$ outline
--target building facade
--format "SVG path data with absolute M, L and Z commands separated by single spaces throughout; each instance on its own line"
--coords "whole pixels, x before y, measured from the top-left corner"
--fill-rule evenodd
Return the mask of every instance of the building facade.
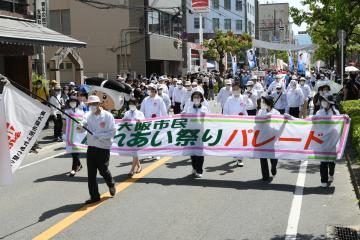
M 151 0 L 147 1 L 139 0 L 114 0 L 110 1 L 100 0 L 105 4 L 112 4 L 117 7 L 111 7 L 107 9 L 100 9 L 101 5 L 90 5 L 76 0 L 50 1 L 50 27 L 63 33 L 87 41 L 87 49 L 80 49 L 80 55 L 84 63 L 84 76 L 102 76 L 106 78 L 114 78 L 118 74 L 126 74 L 130 72 L 132 76 L 141 75 L 149 75 L 153 72 L 160 74 L 178 74 L 181 70 L 182 53 L 175 44 L 181 31 L 179 24 L 181 21 L 177 14 L 182 1 Z M 75 71 L 70 59 L 66 59 L 62 65 L 61 77 L 65 82 L 72 81 Z M 57 49 L 50 49 L 47 55 L 51 56 Z
M 292 29 L 292 24 L 289 20 L 289 3 L 273 3 L 271 4 L 259 4 L 259 39 L 265 41 L 269 42 L 282 43 L 290 43 L 288 44 L 294 43 L 294 35 Z

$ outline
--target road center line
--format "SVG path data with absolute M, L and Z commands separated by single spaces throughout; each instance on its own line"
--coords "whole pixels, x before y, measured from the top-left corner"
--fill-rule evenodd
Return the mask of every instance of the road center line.
M 62 155 L 66 154 L 65 150 L 64 152 L 61 152 L 55 155 L 53 155 L 49 157 L 39 160 L 35 162 L 24 165 L 19 167 L 19 170 L 30 166 L 35 165 L 40 163 L 51 159 Z
M 68 216 L 62 220 L 43 232 L 39 235 L 33 238 L 33 240 L 40 240 L 49 239 L 53 237 L 77 221 L 81 218 L 94 210 L 101 205 L 110 198 L 109 191 L 101 195 L 101 201 L 95 204 L 86 205 Z M 132 178 L 130 178 L 120 183 L 116 186 L 117 193 L 123 191 L 128 187 L 137 181 L 153 171 L 171 159 L 171 157 L 164 157 L 147 167 L 140 173 L 136 175 Z
M 301 161 L 299 172 L 296 184 L 296 188 L 294 193 L 294 197 L 292 203 L 287 226 L 285 240 L 296 240 L 298 226 L 301 213 L 302 200 L 303 196 L 303 191 L 305 184 L 306 175 L 306 171 L 308 163 L 308 161 Z

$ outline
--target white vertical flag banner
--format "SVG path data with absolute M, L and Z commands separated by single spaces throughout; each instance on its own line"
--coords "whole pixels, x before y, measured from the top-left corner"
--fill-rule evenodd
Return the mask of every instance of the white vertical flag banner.
M 0 93 L 0 185 L 7 185 L 12 183 L 12 175 L 10 163 L 10 154 L 8 141 L 7 136 L 6 121 L 5 116 L 5 112 L 4 95 Z
M 5 115 L 8 138 L 8 144 L 10 151 L 10 161 L 12 172 L 15 172 L 19 167 L 21 163 L 33 146 L 42 130 L 49 116 L 50 108 L 42 104 L 24 93 L 8 83 L 5 85 L 3 93 L 5 106 Z

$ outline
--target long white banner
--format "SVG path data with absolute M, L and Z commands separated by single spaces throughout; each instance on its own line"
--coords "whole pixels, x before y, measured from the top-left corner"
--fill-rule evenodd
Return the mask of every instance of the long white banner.
M 4 144 L 0 138 L 0 146 L 7 146 L 10 153 L 10 163 L 12 172 L 15 172 L 36 141 L 44 126 L 49 116 L 50 109 L 36 100 L 32 98 L 8 83 L 5 85 L 3 93 L 3 102 L 5 106 L 5 119 L 2 118 L 1 126 L 5 125 L 7 133 L 7 140 Z M 5 161 L 3 158 L 1 161 Z
M 250 116 L 194 115 L 177 115 L 173 116 L 139 121 L 116 120 L 117 131 L 113 143 L 111 151 L 118 154 L 132 156 L 187 156 L 191 155 L 234 156 L 253 158 L 272 158 L 302 160 L 306 159 L 311 160 L 333 161 L 342 157 L 349 129 L 350 120 L 348 116 L 343 115 L 330 117 L 315 117 L 304 119 L 300 119 L 282 116 L 256 117 Z M 86 152 L 86 133 L 80 133 L 76 131 L 76 123 L 67 119 L 66 139 L 68 152 Z M 75 118 L 82 119 L 82 115 L 74 115 Z

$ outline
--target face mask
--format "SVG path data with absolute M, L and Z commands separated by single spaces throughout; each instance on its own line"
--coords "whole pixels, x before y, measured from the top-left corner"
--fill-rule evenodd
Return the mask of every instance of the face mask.
M 177 85 L 178 89 L 182 89 L 182 85 Z
M 248 86 L 248 87 L 245 88 L 249 91 L 251 91 L 252 88 Z
M 97 110 L 97 106 L 90 106 L 89 108 L 92 113 L 96 113 Z
M 77 107 L 77 103 L 75 102 L 69 102 L 69 106 L 74 109 L 75 108 Z
M 135 111 L 136 110 L 136 106 L 134 105 L 129 105 L 129 109 L 132 111 Z
M 36 86 L 38 89 L 39 89 L 43 86 L 40 84 Z
M 147 94 L 150 95 L 151 95 L 151 90 L 147 90 Z
M 158 90 L 158 94 L 161 95 L 163 90 Z
M 57 95 L 61 95 L 61 91 L 56 91 L 55 94 Z
M 201 101 L 200 99 L 193 99 L 193 101 L 196 106 L 200 105 Z
M 303 86 L 305 85 L 305 82 L 300 82 L 300 85 Z
M 327 101 L 323 101 L 322 100 L 321 105 L 324 109 L 328 109 L 329 107 L 329 103 L 325 102 Z
M 236 97 L 239 97 L 240 95 L 240 91 L 233 91 L 233 95 Z
M 230 90 L 230 86 L 226 86 L 226 89 L 229 90 Z
M 261 109 L 265 111 L 266 109 L 267 111 L 267 105 L 265 103 L 261 102 Z
M 189 86 L 185 88 L 188 90 L 186 91 L 191 91 L 193 89 Z
M 296 89 L 296 85 L 292 85 L 292 87 L 291 85 L 292 89 Z

